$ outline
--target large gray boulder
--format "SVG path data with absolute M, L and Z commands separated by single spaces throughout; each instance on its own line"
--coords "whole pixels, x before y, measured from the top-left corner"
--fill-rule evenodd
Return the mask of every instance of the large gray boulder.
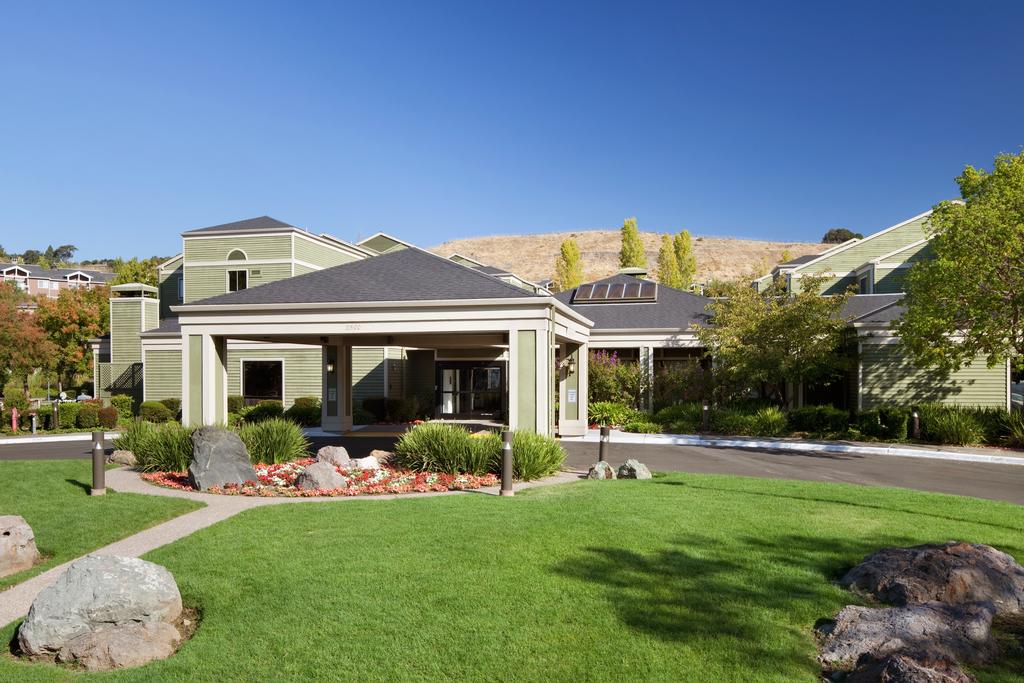
M 346 448 L 342 446 L 324 446 L 318 450 L 316 458 L 317 462 L 324 462 L 338 467 L 345 468 L 350 467 L 351 460 Z
M 377 458 L 373 456 L 366 456 L 368 457 L 353 459 L 350 466 L 354 469 L 367 470 L 377 470 L 381 469 L 381 465 Z
M 0 578 L 31 568 L 40 558 L 34 539 L 34 531 L 20 515 L 0 516 Z
M 944 544 L 921 545 L 907 548 L 894 547 L 881 550 L 869 556 L 845 575 L 840 583 L 856 592 L 889 604 L 902 605 L 939 601 L 954 604 L 990 601 L 998 614 L 1024 613 L 1024 568 L 1009 555 L 987 545 L 951 541 Z
M 614 469 L 606 462 L 600 461 L 591 465 L 587 475 L 587 479 L 598 480 L 607 480 L 616 479 L 616 474 Z
M 295 486 L 303 490 L 330 490 L 347 488 L 348 479 L 339 473 L 334 465 L 328 462 L 317 462 L 306 466 L 296 479 Z
M 617 475 L 619 479 L 634 479 L 647 480 L 652 479 L 652 475 L 647 466 L 635 459 L 627 459 L 618 470 Z
M 199 490 L 206 490 L 215 486 L 222 487 L 228 484 L 240 485 L 247 481 L 257 481 L 257 476 L 245 447 L 238 435 L 231 431 L 217 427 L 204 426 L 196 429 L 192 436 L 193 454 L 188 470 L 190 483 Z
M 181 637 L 173 623 L 182 615 L 181 597 L 173 577 L 164 567 L 136 558 L 109 556 L 88 556 L 75 562 L 51 585 L 38 594 L 18 632 L 18 644 L 24 654 L 37 657 L 54 657 L 60 661 L 77 662 L 89 669 L 98 669 L 137 665 L 172 655 Z
M 916 658 L 945 659 L 972 664 L 982 664 L 992 660 L 998 651 L 991 629 L 994 612 L 990 605 L 983 603 L 956 605 L 934 602 L 916 605 L 875 609 L 858 606 L 847 606 L 839 612 L 833 623 L 821 629 L 823 635 L 820 660 L 829 669 L 849 669 L 864 655 L 883 657 L 892 654 L 908 654 Z
M 883 656 L 867 655 L 861 657 L 852 671 L 843 679 L 843 683 L 976 683 L 976 679 L 964 671 L 953 661 L 946 659 L 930 659 L 926 657 L 915 658 L 901 653 Z

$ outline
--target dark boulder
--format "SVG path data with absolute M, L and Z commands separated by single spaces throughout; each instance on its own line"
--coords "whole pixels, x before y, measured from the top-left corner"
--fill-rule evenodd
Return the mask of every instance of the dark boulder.
M 247 481 L 257 481 L 257 476 L 243 443 L 236 433 L 218 427 L 200 427 L 192 434 L 193 454 L 188 470 L 190 483 L 199 490 L 206 490 L 212 487 L 222 487 L 228 484 L 240 485 Z
M 934 659 L 924 656 L 918 658 L 903 654 L 892 654 L 887 656 L 866 655 L 861 657 L 853 671 L 843 679 L 844 683 L 976 683 L 976 679 L 961 669 L 956 662 L 946 659 Z

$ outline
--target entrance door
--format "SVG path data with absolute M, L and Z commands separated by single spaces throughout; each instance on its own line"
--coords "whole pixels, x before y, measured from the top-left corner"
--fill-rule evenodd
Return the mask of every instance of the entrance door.
M 503 415 L 505 384 L 505 363 L 448 362 L 438 361 L 439 406 L 442 418 L 457 419 L 485 418 L 495 420 L 501 419 Z

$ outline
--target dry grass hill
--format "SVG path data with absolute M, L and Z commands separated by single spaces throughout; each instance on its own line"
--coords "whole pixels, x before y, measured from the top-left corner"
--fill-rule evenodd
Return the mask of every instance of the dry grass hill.
M 596 280 L 617 272 L 620 235 L 619 230 L 596 230 L 525 235 L 469 238 L 449 241 L 429 250 L 445 257 L 457 252 L 488 265 L 504 268 L 528 280 L 537 281 L 553 277 L 555 260 L 562 240 L 575 238 L 580 247 L 586 280 Z M 729 280 L 753 274 L 764 275 L 783 258 L 784 251 L 791 258 L 824 251 L 828 245 L 796 242 L 774 242 L 732 238 L 694 236 L 693 244 L 698 266 L 697 280 L 703 282 Z M 661 240 L 660 233 L 641 232 L 653 273 Z

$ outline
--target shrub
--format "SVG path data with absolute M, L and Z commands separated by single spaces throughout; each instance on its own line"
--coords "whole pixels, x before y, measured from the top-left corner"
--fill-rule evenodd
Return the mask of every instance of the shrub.
M 598 350 L 590 353 L 588 368 L 588 395 L 591 402 L 607 402 L 620 403 L 630 406 L 638 406 L 642 404 L 649 380 L 646 369 L 641 363 L 620 360 L 615 352 Z
M 353 410 L 353 423 L 356 425 L 365 425 L 372 424 L 375 420 L 375 416 L 364 408 L 360 407 L 355 407 Z
M 955 406 L 946 406 L 938 404 L 927 404 L 920 407 L 922 440 L 928 441 L 940 444 L 959 445 L 969 445 L 981 443 L 985 436 L 983 427 L 976 418 L 973 410 Z
M 635 433 L 647 433 L 651 434 L 660 433 L 663 431 L 661 424 L 651 421 L 633 421 L 623 425 L 622 430 L 626 432 Z
M 253 463 L 273 464 L 286 462 L 307 456 L 310 444 L 298 425 L 280 417 L 270 417 L 263 420 L 243 425 L 239 431 L 239 435 L 246 447 Z
M 760 409 L 752 416 L 751 423 L 752 431 L 753 435 L 758 436 L 775 437 L 783 435 L 787 430 L 788 423 L 787 418 L 784 412 L 776 406 L 769 406 Z
M 849 415 L 847 411 L 829 406 L 809 406 L 790 410 L 787 417 L 790 430 L 802 432 L 821 433 L 843 433 L 849 428 Z
M 674 433 L 689 434 L 701 431 L 703 418 L 703 407 L 701 403 L 695 402 L 690 402 L 663 408 L 656 412 L 653 419 L 670 432 Z
M 243 413 L 245 421 L 251 423 L 256 423 L 271 419 L 276 419 L 283 418 L 284 412 L 282 401 L 272 400 L 264 400 Z
M 902 441 L 906 439 L 908 435 L 909 412 L 905 409 L 896 407 L 882 407 L 875 410 L 864 411 L 857 415 L 856 423 L 858 430 L 864 435 L 885 440 Z
M 113 442 L 114 449 L 131 451 L 137 455 L 142 451 L 145 442 L 155 430 L 157 428 L 151 423 L 139 420 L 140 421 L 130 421 L 117 438 Z
M 170 410 L 162 403 L 158 401 L 145 401 L 140 406 L 140 415 L 143 420 L 157 424 L 166 422 L 173 419 L 174 417 Z
M 715 432 L 728 435 L 753 435 L 755 431 L 755 415 L 740 408 L 730 407 L 719 407 L 711 411 L 711 429 Z
M 1004 432 L 1003 441 L 1006 445 L 1017 448 L 1024 448 L 1024 413 L 1017 411 L 1008 413 L 1004 417 L 1003 430 Z
M 176 398 L 165 398 L 160 400 L 160 403 L 167 407 L 174 419 L 180 419 L 181 407 L 182 403 L 180 399 Z
M 703 368 L 695 359 L 691 362 L 675 363 L 657 371 L 653 383 L 653 401 L 655 409 L 659 409 L 681 403 L 699 401 L 707 397 L 710 393 L 711 381 L 711 373 Z
M 81 406 L 73 402 L 61 402 L 58 407 L 59 423 L 59 428 L 64 429 L 73 429 L 76 427 L 77 417 Z
M 984 443 L 995 445 L 1003 442 L 1006 431 L 1006 419 L 1007 411 L 1001 408 L 985 407 L 961 408 L 970 413 L 980 426 L 982 431 Z
M 565 451 L 555 439 L 527 431 L 517 431 L 513 438 L 513 470 L 514 478 L 523 481 L 538 479 L 558 472 L 565 460 Z M 500 472 L 500 455 L 492 470 L 496 473 Z M 500 450 L 500 438 L 496 434 L 494 439 L 498 442 Z
M 105 429 L 113 429 L 118 426 L 119 418 L 118 410 L 112 406 L 102 408 L 98 412 L 98 420 L 100 425 Z
M 128 394 L 116 394 L 111 396 L 110 403 L 117 410 L 120 422 L 127 422 L 132 419 L 134 412 L 134 400 L 132 396 Z
M 6 410 L 17 409 L 21 414 L 29 409 L 29 403 L 23 392 L 20 388 L 15 388 L 11 386 L 4 389 L 3 398 L 4 407 Z
M 77 427 L 84 429 L 94 429 L 99 426 L 99 408 L 95 405 L 89 403 L 81 405 L 76 420 Z
M 599 401 L 590 404 L 588 410 L 589 419 L 590 423 L 605 426 L 615 426 L 637 421 L 646 421 L 650 419 L 647 414 L 633 409 L 622 403 Z
M 243 396 L 231 395 L 233 396 L 228 396 L 228 412 L 231 413 L 240 414 L 246 406 Z
M 179 472 L 187 470 L 192 456 L 193 448 L 191 437 L 193 428 L 183 426 L 177 422 L 168 422 L 158 425 L 149 425 L 149 432 L 143 430 L 141 439 L 135 444 L 139 450 L 132 450 L 136 457 L 137 468 L 143 471 L 164 471 Z
M 405 432 L 395 444 L 395 461 L 400 466 L 419 471 L 428 471 L 453 474 L 458 473 L 483 474 L 491 470 L 494 462 L 500 455 L 502 443 L 499 436 L 493 433 L 474 437 L 462 426 L 444 423 L 425 423 Z
M 54 428 L 53 421 L 53 407 L 48 405 L 49 406 L 42 406 L 35 410 L 37 417 L 37 424 L 40 429 L 48 430 Z
M 321 422 L 321 406 L 320 399 L 316 397 L 299 397 L 289 409 L 284 412 L 284 417 L 301 426 L 310 427 L 319 426 Z

